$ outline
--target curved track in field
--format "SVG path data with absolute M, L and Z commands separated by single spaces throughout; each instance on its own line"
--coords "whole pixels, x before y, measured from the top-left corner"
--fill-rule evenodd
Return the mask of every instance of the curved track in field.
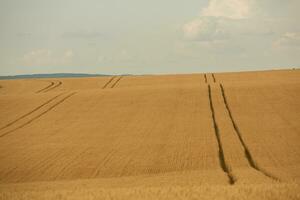
M 42 92 L 52 87 L 55 83 L 52 81 L 51 81 L 49 85 L 45 87 L 44 88 L 37 91 L 35 92 L 38 93 Z
M 236 178 L 233 175 L 226 161 L 224 152 L 220 135 L 218 125 L 216 121 L 214 107 L 212 101 L 211 88 L 209 84 L 208 86 L 208 93 L 210 108 L 212 117 L 213 125 L 217 141 L 218 145 L 219 157 L 219 162 L 222 169 L 227 175 L 229 182 L 230 185 L 232 185 L 236 182 Z
M 62 92 L 61 94 L 57 95 L 54 97 L 48 100 L 42 104 L 35 108 L 29 112 L 19 117 L 13 121 L 0 128 L 0 130 L 4 130 L 3 129 L 8 127 L 12 125 L 22 119 L 28 116 L 41 108 L 45 106 L 57 98 L 63 94 Z
M 220 84 L 220 87 L 223 99 L 223 103 L 224 103 L 228 114 L 233 127 L 237 136 L 238 136 L 240 143 L 241 143 L 245 153 L 245 156 L 250 166 L 257 171 L 274 180 L 279 181 L 281 181 L 280 180 L 267 172 L 259 167 L 255 161 L 248 147 L 245 142 L 239 129 L 232 115 L 232 113 L 228 103 L 224 88 L 222 84 Z
M 43 92 L 47 92 L 52 90 L 62 85 L 62 82 L 61 81 L 57 81 L 59 82 L 57 83 L 51 87 L 43 91 Z
M 76 92 L 72 92 L 74 93 L 69 94 L 63 98 L 61 99 L 53 105 L 48 108 L 47 109 L 36 116 L 30 119 L 24 123 L 11 130 L 5 132 L 0 135 L 0 138 L 5 136 L 17 130 L 22 128 L 31 123 L 37 119 L 44 115 L 66 100 L 72 96 L 76 94 Z M 51 101 L 47 102 L 42 106 L 41 106 L 37 109 L 29 114 L 28 114 L 24 117 L 28 116 L 34 112 L 38 110 L 42 107 L 46 105 L 52 101 L 56 98 L 58 97 L 56 95 Z M 18 119 L 17 121 L 19 121 Z

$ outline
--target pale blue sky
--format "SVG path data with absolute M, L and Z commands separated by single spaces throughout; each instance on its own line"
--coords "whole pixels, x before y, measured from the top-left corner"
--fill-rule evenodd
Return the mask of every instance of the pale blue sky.
M 53 0 L 0 0 L 0 75 L 67 72 L 74 73 L 128 74 L 185 73 L 217 71 L 233 71 L 300 67 L 300 33 L 299 18 L 300 0 L 191 0 L 187 1 L 177 0 Z

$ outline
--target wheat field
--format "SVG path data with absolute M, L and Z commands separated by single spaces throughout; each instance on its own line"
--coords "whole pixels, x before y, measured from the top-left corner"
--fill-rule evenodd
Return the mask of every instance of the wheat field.
M 272 71 L 175 75 L 113 76 L 82 78 L 60 78 L 0 80 L 0 199 L 300 199 L 300 70 L 273 70 Z

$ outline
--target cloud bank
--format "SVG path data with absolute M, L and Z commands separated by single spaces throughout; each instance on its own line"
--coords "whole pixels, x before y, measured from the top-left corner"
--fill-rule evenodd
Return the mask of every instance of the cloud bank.
M 185 24 L 184 24 L 182 28 L 184 39 L 194 41 L 205 42 L 223 40 L 241 37 L 245 36 L 262 37 L 274 35 L 277 35 L 277 40 L 282 37 L 287 32 L 298 32 L 291 30 L 287 30 L 283 27 L 284 19 L 292 16 L 290 14 L 292 7 L 300 6 L 300 2 L 292 0 L 282 1 L 276 0 L 272 1 L 268 0 L 210 0 L 207 6 L 201 9 L 199 15 Z M 281 8 L 280 10 L 276 8 Z
M 216 17 L 220 17 L 232 19 L 243 19 L 248 17 L 251 15 L 251 11 L 252 7 L 251 4 L 251 0 L 211 0 L 208 6 L 201 11 L 201 16 Z
M 38 49 L 25 53 L 22 59 L 22 63 L 23 62 L 25 66 L 48 66 L 63 65 L 67 65 L 72 64 L 72 61 L 74 56 L 74 52 L 71 50 L 66 50 L 63 52 L 54 54 L 50 49 Z

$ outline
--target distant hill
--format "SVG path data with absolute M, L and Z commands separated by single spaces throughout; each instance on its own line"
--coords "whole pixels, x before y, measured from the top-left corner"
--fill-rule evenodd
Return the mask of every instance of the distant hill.
M 0 80 L 7 79 L 19 79 L 36 78 L 64 78 L 81 77 L 90 77 L 105 76 L 109 76 L 111 75 L 99 74 L 93 74 L 75 73 L 55 73 L 51 74 L 29 74 L 23 75 L 5 76 L 0 76 Z

